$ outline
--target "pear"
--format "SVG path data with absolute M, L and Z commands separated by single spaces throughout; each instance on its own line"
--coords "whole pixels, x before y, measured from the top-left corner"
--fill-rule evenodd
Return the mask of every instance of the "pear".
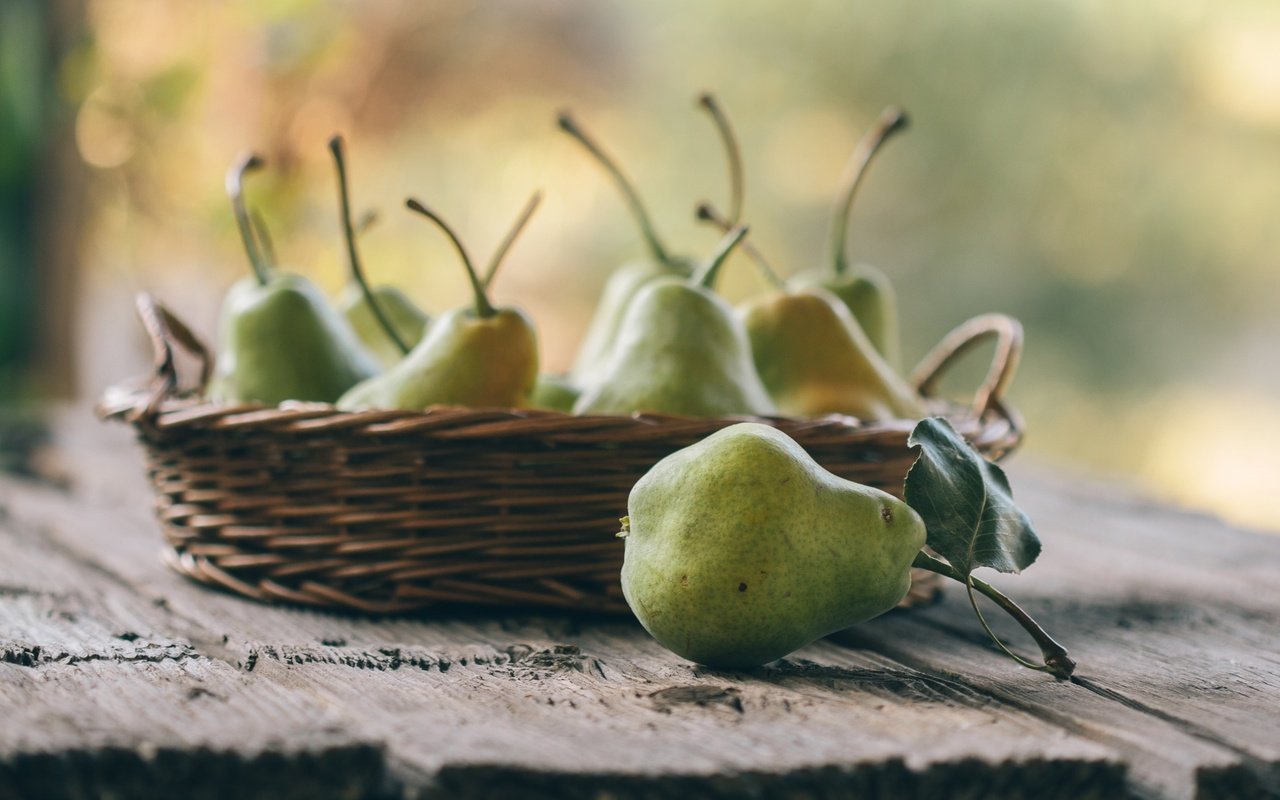
M 807 418 L 836 412 L 871 420 L 922 417 L 924 410 L 917 394 L 898 375 L 875 348 L 846 305 L 832 293 L 816 285 L 796 289 L 783 282 L 760 253 L 748 241 L 741 245 L 776 290 L 750 301 L 737 310 L 750 339 L 754 364 L 780 414 Z M 697 207 L 697 217 L 726 231 L 735 223 L 719 213 L 709 202 Z M 713 105 L 713 113 L 730 154 L 737 154 L 736 138 L 723 112 Z M 741 162 L 731 156 L 736 214 L 741 205 L 743 183 Z
M 651 282 L 664 278 L 688 278 L 693 272 L 695 264 L 692 259 L 671 254 L 658 235 L 650 217 L 634 186 L 617 164 L 581 127 L 568 112 L 560 112 L 557 125 L 580 144 L 607 173 L 623 196 L 649 251 L 647 257 L 631 261 L 615 270 L 607 281 L 581 344 L 570 375 L 575 384 L 586 386 L 598 382 L 606 368 L 610 353 L 619 334 L 627 307 L 638 291 Z M 730 159 L 733 184 L 733 222 L 737 219 L 736 212 L 740 207 L 740 189 L 737 182 L 738 174 L 732 168 L 738 157 L 735 142 L 726 141 Z M 719 125 L 721 115 L 713 97 L 704 93 L 699 99 L 699 104 L 710 112 Z
M 407 207 L 432 219 L 446 234 L 460 255 L 473 289 L 474 305 L 450 311 L 433 322 L 424 338 L 406 356 L 382 374 L 358 384 L 339 399 L 337 406 L 344 409 L 377 408 L 423 409 L 433 405 L 514 408 L 528 405 L 538 373 L 538 354 L 533 324 L 525 313 L 515 308 L 496 308 L 488 299 L 485 287 L 457 236 L 439 216 L 416 200 L 410 199 Z M 535 207 L 541 195 L 535 194 L 527 208 Z M 522 217 L 521 227 L 531 214 L 531 210 Z
M 249 154 L 238 161 L 227 174 L 227 186 L 235 216 L 254 274 L 237 282 L 228 292 L 220 310 L 218 358 L 208 393 L 211 399 L 227 402 L 259 402 L 273 406 L 287 400 L 332 402 L 353 385 L 378 372 L 378 364 L 361 345 L 347 321 L 332 308 L 323 293 L 312 283 L 299 275 L 279 271 L 266 259 L 263 242 L 255 238 L 243 199 L 242 184 L 244 174 L 263 165 L 261 157 Z
M 372 304 L 360 286 L 353 284 L 347 286 L 339 296 L 337 306 L 366 348 L 385 367 L 390 367 L 399 361 L 405 354 L 383 328 L 373 309 L 374 303 L 381 310 L 401 341 L 411 348 L 421 340 L 431 320 L 430 316 L 424 312 L 398 287 L 386 284 L 371 287 Z
M 690 280 L 668 278 L 652 282 L 640 290 L 628 306 L 621 325 L 619 338 L 597 384 L 585 387 L 574 408 L 575 414 L 627 414 L 638 411 L 704 417 L 772 414 L 775 410 L 753 364 L 746 332 L 728 304 L 710 289 L 723 262 L 747 231 L 739 226 L 726 235 L 716 253 Z
M 911 563 L 925 542 L 925 524 L 910 507 L 887 493 L 843 479 L 823 469 L 794 440 L 770 426 L 740 422 L 659 461 L 631 490 L 622 534 L 626 544 L 620 583 L 627 602 L 649 634 L 680 656 L 715 668 L 748 668 L 776 660 L 821 637 L 882 614 L 895 606 L 909 590 Z
M 925 410 L 917 393 L 903 381 L 873 347 L 860 325 L 841 301 L 823 288 L 794 291 L 782 289 L 744 304 L 738 311 L 750 340 L 754 363 L 780 413 L 791 416 L 811 417 L 834 413 L 851 415 L 866 420 L 923 417 Z
M 570 413 L 580 394 L 580 390 L 570 380 L 567 376 L 543 373 L 538 376 L 529 403 L 529 407 L 559 411 Z
M 849 221 L 854 199 L 871 160 L 887 138 L 908 126 L 908 117 L 899 107 L 889 107 L 881 114 L 876 124 L 858 143 L 846 169 L 831 228 L 831 259 L 829 267 L 803 272 L 793 278 L 793 284 L 799 288 L 818 286 L 828 289 L 848 307 L 874 347 L 894 369 L 900 369 L 901 364 L 899 327 L 896 296 L 889 280 L 881 271 L 867 264 L 849 265 L 845 251 Z
M 357 231 L 352 222 L 343 137 L 336 135 L 329 140 L 328 146 L 335 164 L 338 181 L 340 215 L 352 281 L 339 298 L 338 307 L 368 350 L 385 366 L 393 365 L 421 340 L 430 319 L 398 288 L 389 285 L 371 288 L 364 274 L 357 246 Z M 377 216 L 371 212 L 362 219 L 359 232 L 368 227 Z

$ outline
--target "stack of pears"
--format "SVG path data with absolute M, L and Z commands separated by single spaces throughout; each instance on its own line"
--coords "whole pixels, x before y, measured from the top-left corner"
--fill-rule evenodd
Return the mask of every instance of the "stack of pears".
M 433 319 L 399 287 L 368 283 L 357 243 L 367 224 L 353 225 L 343 142 L 336 136 L 328 143 L 338 177 L 340 218 L 351 280 L 334 305 L 307 279 L 276 267 L 263 224 L 256 227 L 243 199 L 242 176 L 264 164 L 257 156 L 243 158 L 228 174 L 228 192 L 253 273 L 230 289 L 223 306 L 216 373 L 207 393 L 218 401 L 275 404 L 290 400 L 334 403 L 341 408 L 424 409 L 434 405 L 542 408 L 583 415 L 669 414 L 695 417 L 848 415 L 867 420 L 921 417 L 923 401 L 898 373 L 899 354 L 896 303 L 889 281 L 874 268 L 847 263 L 845 242 L 852 202 L 867 166 L 883 141 L 907 124 L 903 112 L 889 108 L 854 151 L 836 206 L 829 267 L 781 281 L 747 238 L 747 228 L 741 224 L 743 173 L 739 148 L 726 116 L 714 97 L 704 93 L 697 103 L 713 119 L 729 163 L 730 202 L 727 216 L 704 202 L 698 216 L 719 226 L 722 240 L 704 261 L 673 253 L 659 236 L 637 190 L 619 166 L 567 111 L 557 122 L 609 175 L 635 218 L 648 254 L 617 269 L 610 277 L 569 374 L 541 373 L 534 324 L 522 310 L 493 306 L 487 291 L 499 264 L 538 204 L 536 194 L 484 270 L 478 271 L 458 236 L 436 213 L 414 199 L 406 205 L 436 223 L 457 250 L 471 286 L 471 302 Z M 745 251 L 760 267 L 773 290 L 734 309 L 714 288 L 735 249 Z

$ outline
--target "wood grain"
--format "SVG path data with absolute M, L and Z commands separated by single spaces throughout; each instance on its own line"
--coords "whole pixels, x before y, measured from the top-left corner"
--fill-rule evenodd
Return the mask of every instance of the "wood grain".
M 269 607 L 197 587 L 165 569 L 156 557 L 159 539 L 136 454 L 122 438 L 73 418 L 57 428 L 69 492 L 0 477 L 0 720 L 21 720 L 0 730 L 0 769 L 19 795 L 87 796 L 115 786 L 225 786 L 232 775 L 244 794 L 272 795 L 297 784 L 316 797 L 377 795 L 577 797 L 755 796 L 852 797 L 1243 797 L 1276 793 L 1276 620 L 1280 599 L 1255 583 L 1280 566 L 1280 541 L 1230 531 L 1211 521 L 1141 505 L 1044 475 L 1013 473 L 1015 489 L 1042 528 L 1046 554 L 1027 577 L 1000 580 L 1081 658 L 1080 679 L 1067 685 L 1013 666 L 990 652 L 957 591 L 934 610 L 889 615 L 748 674 L 698 669 L 661 649 L 635 623 L 578 616 L 496 616 L 482 612 L 424 619 L 371 619 Z

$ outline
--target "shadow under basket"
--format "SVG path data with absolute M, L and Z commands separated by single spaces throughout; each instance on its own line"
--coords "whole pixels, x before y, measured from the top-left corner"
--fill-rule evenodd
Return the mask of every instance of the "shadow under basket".
M 554 608 L 628 614 L 618 581 L 624 545 L 616 536 L 632 485 L 661 458 L 737 421 L 757 421 L 787 432 L 828 471 L 899 496 L 916 453 L 906 443 L 915 420 L 864 423 L 851 417 L 700 419 L 665 415 L 575 416 L 555 411 L 435 407 L 422 411 L 378 410 L 346 412 L 327 404 L 289 403 L 277 406 L 214 403 L 179 388 L 173 349 L 178 345 L 200 360 L 202 388 L 211 372 L 209 352 L 183 323 L 145 294 L 137 308 L 156 349 L 156 373 L 139 383 L 111 388 L 97 406 L 101 417 L 132 423 L 145 450 L 169 564 L 188 577 L 259 600 L 380 614 L 447 606 L 480 605 L 529 610 Z M 1023 437 L 1019 416 L 1001 401 L 1022 353 L 1022 326 L 1010 317 L 992 314 L 971 319 L 948 334 L 911 374 L 910 382 L 928 399 L 939 376 L 961 355 L 987 339 L 995 339 L 995 357 L 971 407 L 929 399 L 930 412 L 946 416 L 975 447 L 993 461 L 1012 451 Z M 937 575 L 916 570 L 904 607 L 931 602 L 938 594 Z

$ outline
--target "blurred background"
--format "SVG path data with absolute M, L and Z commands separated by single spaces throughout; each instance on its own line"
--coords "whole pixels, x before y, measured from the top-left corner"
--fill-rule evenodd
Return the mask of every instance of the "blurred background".
M 247 270 L 223 190 L 223 171 L 245 147 L 262 151 L 271 167 L 246 188 L 270 227 L 282 259 L 336 293 L 345 282 L 334 177 L 324 142 L 335 131 L 347 135 L 356 207 L 382 211 L 363 241 L 364 262 L 376 282 L 397 282 L 433 312 L 465 302 L 464 274 L 440 234 L 401 208 L 406 194 L 417 194 L 451 221 L 484 260 L 533 188 L 547 191 L 543 206 L 494 285 L 498 301 L 525 306 L 539 325 L 546 367 L 566 369 L 609 269 L 642 250 L 635 228 L 604 175 L 553 125 L 556 110 L 570 107 L 634 177 L 667 241 L 676 251 L 705 255 L 718 237 L 692 219 L 696 200 L 728 202 L 723 153 L 693 98 L 704 88 L 717 92 L 737 126 L 748 168 L 746 216 L 757 244 L 785 273 L 821 263 L 836 184 L 855 141 L 888 103 L 906 107 L 914 125 L 887 145 L 862 188 L 850 237 L 854 257 L 884 269 L 897 284 L 910 363 L 953 326 L 977 313 L 1002 310 L 1023 320 L 1028 351 L 1010 397 L 1029 422 L 1023 457 L 1129 484 L 1251 527 L 1280 530 L 1280 73 L 1280 6 L 1259 0 L 969 2 L 735 2 L 515 0 L 420 2 L 412 0 L 2 0 L 0 14 L 0 405 L 6 420 L 29 418 L 58 399 L 92 400 L 109 384 L 146 370 L 150 355 L 133 314 L 132 294 L 148 288 L 210 342 L 221 292 Z M 739 259 L 727 272 L 722 290 L 733 300 L 764 289 L 747 261 Z M 982 363 L 952 381 L 956 394 L 977 383 Z

